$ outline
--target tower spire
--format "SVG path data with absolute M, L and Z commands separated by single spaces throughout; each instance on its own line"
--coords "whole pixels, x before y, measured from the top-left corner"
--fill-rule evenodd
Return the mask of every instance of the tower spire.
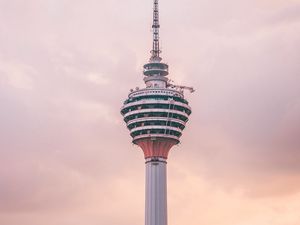
M 153 46 L 151 52 L 151 56 L 150 61 L 161 61 L 160 52 L 161 54 L 159 39 L 159 30 L 160 26 L 159 21 L 159 11 L 158 0 L 154 0 L 153 15 L 153 23 L 152 27 L 153 33 Z

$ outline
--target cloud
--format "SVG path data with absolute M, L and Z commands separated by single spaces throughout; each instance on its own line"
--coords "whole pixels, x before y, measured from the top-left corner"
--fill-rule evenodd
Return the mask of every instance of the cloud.
M 35 69 L 31 66 L 22 63 L 18 63 L 10 62 L 0 61 L 0 65 L 1 83 L 3 83 L 11 86 L 18 89 L 30 90 L 33 89 L 34 84 L 34 80 L 33 77 L 37 75 Z
M 132 146 L 130 137 L 119 111 L 130 89 L 143 86 L 142 65 L 148 60 L 151 43 L 150 23 L 152 2 L 136 1 L 60 1 L 4 1 L 0 2 L 0 165 L 0 223 L 8 225 L 27 224 L 34 225 L 73 224 L 140 224 L 143 220 L 144 164 L 141 150 Z M 179 83 L 194 86 L 197 91 L 192 95 L 186 95 L 193 109 L 192 115 L 182 138 L 182 143 L 171 152 L 169 163 L 169 196 L 170 224 L 211 224 L 222 225 L 233 224 L 242 225 L 255 224 L 294 225 L 299 224 L 299 191 L 300 183 L 299 168 L 300 130 L 299 53 L 300 23 L 298 15 L 299 1 L 231 1 L 224 2 L 204 1 L 161 1 L 161 36 L 164 60 L 170 65 L 170 78 Z

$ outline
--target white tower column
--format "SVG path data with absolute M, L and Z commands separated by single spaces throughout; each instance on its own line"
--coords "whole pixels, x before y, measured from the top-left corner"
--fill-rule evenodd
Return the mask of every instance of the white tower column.
M 154 159 L 146 159 L 146 190 L 145 213 L 145 225 L 167 225 L 167 173 L 166 168 L 167 164 L 166 160 L 162 158 L 158 158 Z

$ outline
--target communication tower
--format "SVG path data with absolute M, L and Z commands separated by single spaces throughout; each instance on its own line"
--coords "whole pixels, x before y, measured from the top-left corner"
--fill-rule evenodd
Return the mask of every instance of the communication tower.
M 121 109 L 121 113 L 133 139 L 132 142 L 140 147 L 143 151 L 146 162 L 146 184 L 145 219 L 145 225 L 167 225 L 167 177 L 166 166 L 169 151 L 172 147 L 180 142 L 180 138 L 188 120 L 189 116 L 192 112 L 187 100 L 184 97 L 184 89 L 194 93 L 194 88 L 174 84 L 167 77 L 169 73 L 169 66 L 162 62 L 159 38 L 159 15 L 158 0 L 154 0 L 153 17 L 153 44 L 149 61 L 143 68 L 144 80 L 146 87 L 141 89 L 137 87 L 135 90 L 131 89 L 127 99 Z

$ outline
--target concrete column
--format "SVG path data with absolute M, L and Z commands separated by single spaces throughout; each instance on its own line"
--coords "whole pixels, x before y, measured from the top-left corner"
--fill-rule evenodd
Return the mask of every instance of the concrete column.
M 154 158 L 146 160 L 146 190 L 145 213 L 145 225 L 167 225 L 167 181 L 166 160 L 162 158 Z

